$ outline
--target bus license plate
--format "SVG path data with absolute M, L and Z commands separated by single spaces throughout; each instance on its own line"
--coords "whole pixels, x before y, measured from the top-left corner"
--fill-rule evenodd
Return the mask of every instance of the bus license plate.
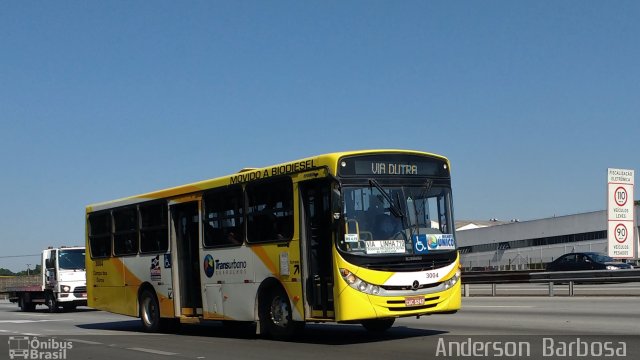
M 406 297 L 405 300 L 405 306 L 409 307 L 413 306 L 417 306 L 424 305 L 425 301 L 425 298 L 422 296 L 418 296 L 416 297 Z

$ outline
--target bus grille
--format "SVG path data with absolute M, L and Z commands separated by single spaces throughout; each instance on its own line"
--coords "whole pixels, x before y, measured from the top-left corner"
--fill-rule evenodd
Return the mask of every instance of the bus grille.
M 374 270 L 396 272 L 411 272 L 431 270 L 439 268 L 444 267 L 451 264 L 453 260 L 447 259 L 441 259 L 443 260 L 438 260 L 415 262 L 411 262 L 377 263 L 370 263 L 362 266 L 369 269 Z

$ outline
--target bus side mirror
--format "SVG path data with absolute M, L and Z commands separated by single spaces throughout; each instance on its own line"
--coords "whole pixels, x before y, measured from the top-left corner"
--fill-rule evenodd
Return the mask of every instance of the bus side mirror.
M 342 211 L 342 200 L 340 190 L 336 188 L 333 188 L 332 192 L 331 203 L 331 211 L 335 220 L 337 220 L 336 215 L 336 213 L 338 217 L 341 215 Z
M 340 220 L 342 215 L 343 206 L 341 192 L 337 186 L 332 189 L 331 200 L 331 210 L 332 222 L 334 229 L 338 229 L 339 225 L 341 224 Z

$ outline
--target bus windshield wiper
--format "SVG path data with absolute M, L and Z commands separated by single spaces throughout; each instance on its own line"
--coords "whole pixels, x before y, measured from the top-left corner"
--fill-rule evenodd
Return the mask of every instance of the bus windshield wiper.
M 429 179 L 428 179 L 423 186 L 420 196 L 420 198 L 424 198 L 424 197 L 428 191 L 432 188 L 433 184 L 433 180 Z
M 376 187 L 383 196 L 388 202 L 390 205 L 390 210 L 393 215 L 399 218 L 403 218 L 406 216 L 405 215 L 401 209 L 396 205 L 394 201 L 390 196 L 375 179 L 369 179 L 370 186 L 371 185 L 372 185 Z
M 423 199 L 421 200 L 425 201 L 425 197 L 432 187 L 433 183 L 433 180 L 429 179 L 428 179 L 423 186 L 422 190 L 418 198 L 419 199 Z M 414 204 L 414 209 L 415 213 L 416 223 L 419 223 L 419 215 L 417 207 Z M 427 227 L 431 227 L 431 223 L 427 224 L 424 224 L 429 226 Z M 421 208 L 421 212 L 425 213 L 424 212 L 424 208 Z M 429 216 L 429 222 L 431 221 Z

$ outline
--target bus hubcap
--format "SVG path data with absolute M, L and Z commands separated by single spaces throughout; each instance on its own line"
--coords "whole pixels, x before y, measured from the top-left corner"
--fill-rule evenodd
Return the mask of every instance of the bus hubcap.
M 272 322 L 277 325 L 281 327 L 286 327 L 288 323 L 289 312 L 287 304 L 282 297 L 276 296 L 273 300 L 270 313 Z

